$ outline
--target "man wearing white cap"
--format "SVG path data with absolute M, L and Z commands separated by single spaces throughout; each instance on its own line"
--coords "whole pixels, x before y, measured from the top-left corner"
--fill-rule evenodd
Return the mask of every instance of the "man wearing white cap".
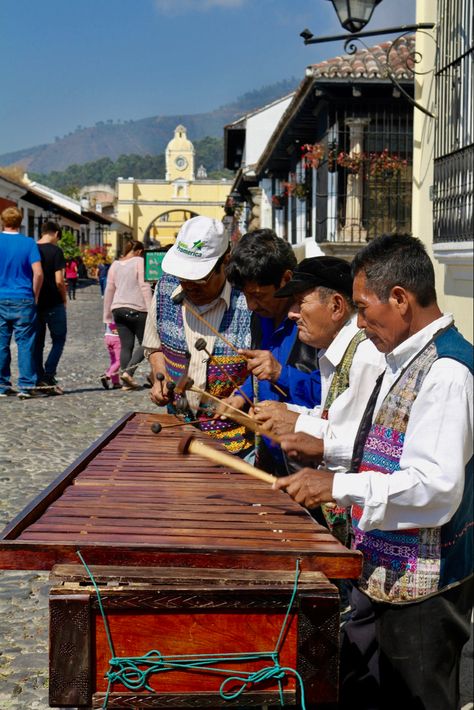
M 244 295 L 230 286 L 226 279 L 225 268 L 229 253 L 229 243 L 221 221 L 199 215 L 185 222 L 178 233 L 175 244 L 167 253 L 162 263 L 164 275 L 159 281 L 147 319 L 143 344 L 155 377 L 150 396 L 156 404 L 162 406 L 170 403 L 167 381 L 177 382 L 182 375 L 187 373 L 197 387 L 219 398 L 229 397 L 235 388 L 235 382 L 241 384 L 247 376 L 246 360 L 228 345 L 229 341 L 237 349 L 250 347 L 250 316 Z M 210 422 L 203 421 L 199 428 L 221 441 L 229 451 L 240 455 L 254 444 L 247 436 L 247 430 L 229 421 L 214 420 Z M 200 393 L 186 392 L 189 419 L 207 418 Z M 205 340 L 208 355 L 196 349 L 195 343 L 200 338 Z M 213 332 L 212 327 L 223 335 L 223 340 Z M 209 328 L 196 314 L 202 317 L 212 328 Z

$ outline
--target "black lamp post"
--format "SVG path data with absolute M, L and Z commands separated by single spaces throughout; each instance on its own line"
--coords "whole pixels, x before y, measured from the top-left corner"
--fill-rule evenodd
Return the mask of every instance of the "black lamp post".
M 386 64 L 381 64 L 375 56 L 371 57 L 379 66 L 384 76 L 389 79 L 399 92 L 405 96 L 409 103 L 431 117 L 436 118 L 433 114 L 413 99 L 399 83 L 390 64 L 390 51 L 408 32 L 431 30 L 435 27 L 433 23 L 422 23 L 365 31 L 361 31 L 371 19 L 374 9 L 383 0 L 329 0 L 335 9 L 342 27 L 350 32 L 350 34 L 315 37 L 309 29 L 305 29 L 300 33 L 305 45 L 344 40 L 344 50 L 349 54 L 354 54 L 357 48 L 354 41 L 360 41 L 363 46 L 368 49 L 361 38 L 373 36 L 392 34 L 399 34 L 397 38 L 390 43 L 386 53 Z M 416 52 L 412 59 L 412 65 L 417 63 L 422 59 L 420 53 Z M 416 74 L 412 66 L 411 71 Z
M 352 33 L 360 32 L 370 20 L 374 10 L 381 0 L 329 0 L 333 5 L 336 11 L 339 20 L 342 27 Z

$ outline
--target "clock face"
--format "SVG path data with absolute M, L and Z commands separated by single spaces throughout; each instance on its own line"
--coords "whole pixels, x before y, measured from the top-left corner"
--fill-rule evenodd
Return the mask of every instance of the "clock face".
M 180 155 L 175 158 L 175 165 L 178 170 L 183 170 L 187 167 L 188 163 L 187 159 L 183 156 Z

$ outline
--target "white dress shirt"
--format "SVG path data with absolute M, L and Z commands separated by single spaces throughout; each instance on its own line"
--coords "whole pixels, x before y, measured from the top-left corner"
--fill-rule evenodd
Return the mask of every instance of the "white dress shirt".
M 451 358 L 440 358 L 434 363 L 426 376 L 411 410 L 399 469 L 390 475 L 372 471 L 357 473 L 336 473 L 333 482 L 333 494 L 338 503 L 345 506 L 355 503 L 363 507 L 363 515 L 358 526 L 365 531 L 375 529 L 388 530 L 407 529 L 415 527 L 436 527 L 448 522 L 460 504 L 464 487 L 465 466 L 473 454 L 473 378 L 468 368 Z M 386 356 L 386 369 L 374 416 L 388 392 L 402 370 L 435 334 L 453 322 L 452 316 L 448 315 L 436 320 L 406 340 Z
M 350 466 L 355 438 L 365 409 L 378 377 L 385 370 L 385 358 L 369 340 L 362 341 L 357 348 L 349 372 L 349 388 L 334 400 L 328 411 L 328 419 L 321 419 L 322 408 L 327 397 L 336 369 L 341 362 L 351 341 L 358 332 L 357 317 L 353 316 L 343 327 L 327 349 L 319 351 L 318 356 L 321 375 L 321 398 L 322 406 L 300 414 L 295 425 L 295 432 L 304 432 L 324 440 L 324 465 L 331 470 L 342 470 L 347 471 Z

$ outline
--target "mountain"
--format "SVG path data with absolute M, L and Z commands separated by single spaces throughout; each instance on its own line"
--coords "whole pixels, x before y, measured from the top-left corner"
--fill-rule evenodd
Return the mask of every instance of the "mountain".
M 293 91 L 298 83 L 296 78 L 292 78 L 246 93 L 234 102 L 220 107 L 208 113 L 194 114 L 181 114 L 170 116 L 156 116 L 144 119 L 114 122 L 110 120 L 97 122 L 93 127 L 81 127 L 61 138 L 57 138 L 55 142 L 0 155 L 0 166 L 21 163 L 25 170 L 41 173 L 48 173 L 54 170 L 63 170 L 73 164 L 81 164 L 107 157 L 113 160 L 124 154 L 156 155 L 164 151 L 177 125 L 182 124 L 186 127 L 188 136 L 193 141 L 208 137 L 221 137 L 224 125 L 232 122 L 244 114 L 269 103 Z

